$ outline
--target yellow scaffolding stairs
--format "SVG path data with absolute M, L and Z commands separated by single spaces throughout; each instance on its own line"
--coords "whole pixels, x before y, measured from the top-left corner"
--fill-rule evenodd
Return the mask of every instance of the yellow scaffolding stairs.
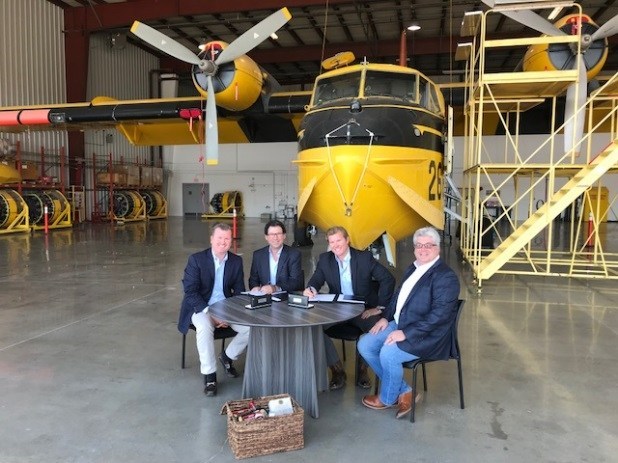
M 483 282 L 496 274 L 554 276 L 618 279 L 618 253 L 607 252 L 612 248 L 604 236 L 605 223 L 610 207 L 601 211 L 600 202 L 603 175 L 618 174 L 618 74 L 603 77 L 607 82 L 592 94 L 584 106 L 578 107 L 576 97 L 570 103 L 573 117 L 586 111 L 588 118 L 586 132 L 580 141 L 571 140 L 576 147 L 566 152 L 562 151 L 563 132 L 569 121 L 557 128 L 562 107 L 561 96 L 582 77 L 581 69 L 526 72 L 521 71 L 490 73 L 485 72 L 486 54 L 491 50 L 547 44 L 562 44 L 569 47 L 580 46 L 581 38 L 578 34 L 553 37 L 539 36 L 508 39 L 487 38 L 486 17 L 500 12 L 489 10 L 474 17 L 477 22 L 471 29 L 472 42 L 464 44 L 462 58 L 466 60 L 465 144 L 464 149 L 462 218 L 460 244 L 462 255 L 469 265 L 479 291 Z M 548 112 L 550 127 L 548 136 L 530 136 L 524 141 L 521 132 L 523 113 L 542 104 Z M 581 6 L 572 2 L 571 6 L 581 13 Z M 503 136 L 493 136 L 501 129 L 505 131 Z M 584 213 L 577 209 L 580 205 L 585 205 Z
M 478 276 L 481 280 L 488 279 L 500 269 L 540 232 L 596 182 L 611 168 L 618 163 L 618 139 L 616 139 L 588 165 L 583 168 L 574 176 L 558 191 L 554 194 L 550 201 L 546 203 L 533 214 L 527 218 L 524 222 L 485 258 L 481 262 L 479 267 Z

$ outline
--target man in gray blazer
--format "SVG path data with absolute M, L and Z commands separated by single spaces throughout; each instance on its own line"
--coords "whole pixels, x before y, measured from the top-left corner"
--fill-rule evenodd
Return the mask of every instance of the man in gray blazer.
M 251 291 L 260 292 L 267 294 L 279 291 L 296 291 L 304 289 L 304 283 L 301 254 L 299 250 L 284 244 L 286 237 L 286 227 L 280 220 L 271 220 L 265 224 L 264 230 L 265 240 L 269 245 L 254 251 L 249 279 L 249 287 Z

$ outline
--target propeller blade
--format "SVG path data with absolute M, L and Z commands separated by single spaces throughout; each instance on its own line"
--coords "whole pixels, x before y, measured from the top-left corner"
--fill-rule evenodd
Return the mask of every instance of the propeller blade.
M 283 8 L 272 14 L 260 22 L 244 33 L 223 50 L 214 62 L 218 65 L 230 62 L 247 53 L 266 39 L 274 32 L 280 28 L 292 18 L 287 8 Z
M 212 76 L 207 75 L 208 83 L 206 114 L 205 129 L 206 155 L 207 165 L 218 165 L 218 138 L 217 115 L 217 111 L 215 99 L 215 94 Z
M 196 54 L 178 42 L 149 26 L 138 21 L 134 21 L 130 31 L 135 35 L 145 42 L 171 56 L 191 64 L 198 65 L 202 62 L 201 61 Z
M 543 34 L 550 36 L 555 36 L 566 35 L 564 32 L 557 28 L 550 22 L 539 15 L 530 10 L 510 11 L 504 10 L 499 12 L 523 25 L 531 28 Z M 492 9 L 495 4 L 495 0 L 481 0 Z
M 618 15 L 616 15 L 604 24 L 592 35 L 591 40 L 594 41 L 599 39 L 603 39 L 618 33 Z
M 566 124 L 564 130 L 564 149 L 566 153 L 575 148 L 576 154 L 579 153 L 579 145 L 583 136 L 585 114 L 585 110 L 578 111 L 576 116 L 573 118 L 574 111 L 582 107 L 586 103 L 587 77 L 587 71 L 582 53 L 578 57 L 579 72 L 578 81 L 571 84 L 567 91 L 565 107 L 565 118 Z M 577 98 L 576 106 L 574 105 L 576 96 Z

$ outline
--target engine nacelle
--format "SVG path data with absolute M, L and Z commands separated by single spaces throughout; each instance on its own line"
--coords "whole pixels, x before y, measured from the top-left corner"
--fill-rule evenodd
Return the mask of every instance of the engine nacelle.
M 566 70 L 575 68 L 577 60 L 575 44 L 558 43 L 560 44 L 540 44 L 529 47 L 524 57 L 523 66 L 524 71 Z M 582 50 L 587 69 L 587 79 L 590 80 L 600 72 L 607 58 L 608 52 L 608 39 L 600 39 L 588 44 L 584 43 L 600 28 L 589 16 L 582 14 Z M 557 28 L 570 35 L 576 35 L 579 15 L 573 14 L 562 18 L 554 24 Z
M 260 67 L 248 56 L 244 55 L 231 62 L 220 65 L 212 79 L 216 96 L 217 105 L 230 111 L 242 111 L 253 105 L 261 95 L 264 79 Z M 201 59 L 214 60 L 229 45 L 221 41 L 214 41 L 206 44 L 203 51 L 197 56 Z M 192 78 L 196 88 L 202 96 L 207 98 L 207 91 L 208 85 L 206 75 L 196 66 L 192 67 Z

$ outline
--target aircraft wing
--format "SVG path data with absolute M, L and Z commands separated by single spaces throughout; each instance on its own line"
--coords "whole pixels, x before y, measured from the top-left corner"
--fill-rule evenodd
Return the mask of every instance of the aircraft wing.
M 130 100 L 117 100 L 106 97 L 98 97 L 89 102 L 0 108 L 0 133 L 17 133 L 27 131 L 60 130 L 90 130 L 115 129 L 122 133 L 132 144 L 146 146 L 185 144 L 202 144 L 204 132 L 203 126 L 206 97 Z M 311 94 L 310 92 L 283 92 L 267 95 L 247 110 L 234 112 L 218 108 L 219 143 L 275 142 L 296 141 L 297 129 Z

